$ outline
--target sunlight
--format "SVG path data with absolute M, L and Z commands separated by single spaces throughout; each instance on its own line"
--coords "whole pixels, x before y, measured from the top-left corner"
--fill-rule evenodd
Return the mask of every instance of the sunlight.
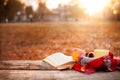
M 80 1 L 80 5 L 84 8 L 85 12 L 86 13 L 91 16 L 95 14 L 103 9 L 105 9 L 103 8 L 109 4 L 111 0 L 78 0 Z
M 59 4 L 63 5 L 67 4 L 72 0 L 42 0 L 46 2 L 46 4 L 47 8 L 51 10 L 56 8 L 60 5 Z M 23 4 L 24 2 L 26 6 L 32 6 L 33 10 L 36 11 L 39 5 L 39 1 L 38 3 L 39 0 L 22 0 Z
M 69 3 L 71 1 L 69 0 L 46 0 L 46 4 L 47 8 L 51 9 L 49 10 L 57 8 L 59 5 L 59 4 L 64 5 Z
M 26 6 L 32 6 L 33 10 L 36 11 L 38 7 L 38 0 L 22 0 L 23 4 L 24 2 Z

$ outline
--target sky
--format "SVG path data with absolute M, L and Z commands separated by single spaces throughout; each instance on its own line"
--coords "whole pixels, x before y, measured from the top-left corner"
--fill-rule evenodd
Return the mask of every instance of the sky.
M 47 2 L 46 1 L 46 6 L 50 9 L 52 9 L 57 8 L 59 4 L 60 4 L 64 5 L 69 3 L 71 0 L 46 0 Z
M 34 11 L 37 10 L 38 6 L 38 1 L 36 0 L 22 0 L 23 4 L 24 2 L 26 6 L 32 6 L 32 7 Z
M 46 7 L 47 5 L 48 9 L 52 9 L 57 8 L 59 4 L 60 4 L 64 5 L 69 3 L 71 1 L 69 0 L 44 0 L 42 1 L 46 1 Z M 37 10 L 38 6 L 38 0 L 22 0 L 22 2 L 23 2 L 28 6 L 32 6 L 34 11 Z
M 109 4 L 111 0 L 76 0 L 79 2 L 80 6 L 84 8 L 85 13 L 90 15 L 91 16 L 100 11 L 103 9 L 105 9 L 103 8 Z M 70 3 L 69 2 L 72 0 L 41 0 L 43 1 L 47 2 L 46 3 L 47 8 L 51 10 L 57 8 L 59 4 L 65 5 Z M 39 5 L 38 2 L 38 0 L 21 0 L 28 6 L 32 6 L 34 11 L 36 11 Z

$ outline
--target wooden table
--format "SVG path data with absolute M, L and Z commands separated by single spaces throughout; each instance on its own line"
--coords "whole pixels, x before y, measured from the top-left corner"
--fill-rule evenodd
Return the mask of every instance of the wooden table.
M 24 61 L 17 60 L 19 61 L 15 60 L 10 60 L 12 61 L 0 61 L 0 80 L 120 80 L 120 73 L 119 71 L 111 72 L 97 72 L 89 75 L 87 74 L 82 73 L 72 70 L 67 70 L 59 71 L 54 68 L 48 64 L 40 60 L 33 61 L 29 60 L 22 60 Z

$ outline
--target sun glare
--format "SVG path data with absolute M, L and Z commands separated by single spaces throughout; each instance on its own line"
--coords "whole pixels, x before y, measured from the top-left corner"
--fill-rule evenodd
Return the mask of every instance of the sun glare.
M 80 5 L 84 8 L 86 14 L 90 15 L 91 16 L 95 14 L 103 9 L 105 9 L 103 8 L 109 4 L 111 0 L 78 0 L 80 1 Z
M 69 3 L 71 1 L 69 0 L 46 0 L 46 5 L 50 10 L 53 9 L 57 8 L 59 5 L 59 4 L 64 5 Z

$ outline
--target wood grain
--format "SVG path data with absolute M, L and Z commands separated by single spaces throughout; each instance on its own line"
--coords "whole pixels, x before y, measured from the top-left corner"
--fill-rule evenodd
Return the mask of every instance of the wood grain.
M 65 70 L 61 71 L 57 70 L 48 64 L 44 62 L 41 60 L 35 60 L 37 61 L 33 60 L 34 61 L 28 60 L 11 60 L 9 61 L 0 61 L 0 80 L 66 80 L 64 79 L 69 80 L 120 80 L 120 73 L 119 71 L 113 72 L 97 72 L 93 74 L 87 75 L 89 74 L 82 73 L 72 70 Z
M 38 70 L 0 70 L 0 80 L 66 80 L 64 79 L 69 80 L 120 80 L 120 72 L 99 72 L 92 74 L 90 74 L 90 75 L 74 71 L 75 70 L 67 70 L 63 71 L 51 70 L 53 71 L 47 70 L 42 70 L 44 71 Z
M 55 68 L 41 60 L 32 60 L 34 61 L 30 60 L 11 60 L 9 61 L 0 61 L 0 70 L 54 70 Z

